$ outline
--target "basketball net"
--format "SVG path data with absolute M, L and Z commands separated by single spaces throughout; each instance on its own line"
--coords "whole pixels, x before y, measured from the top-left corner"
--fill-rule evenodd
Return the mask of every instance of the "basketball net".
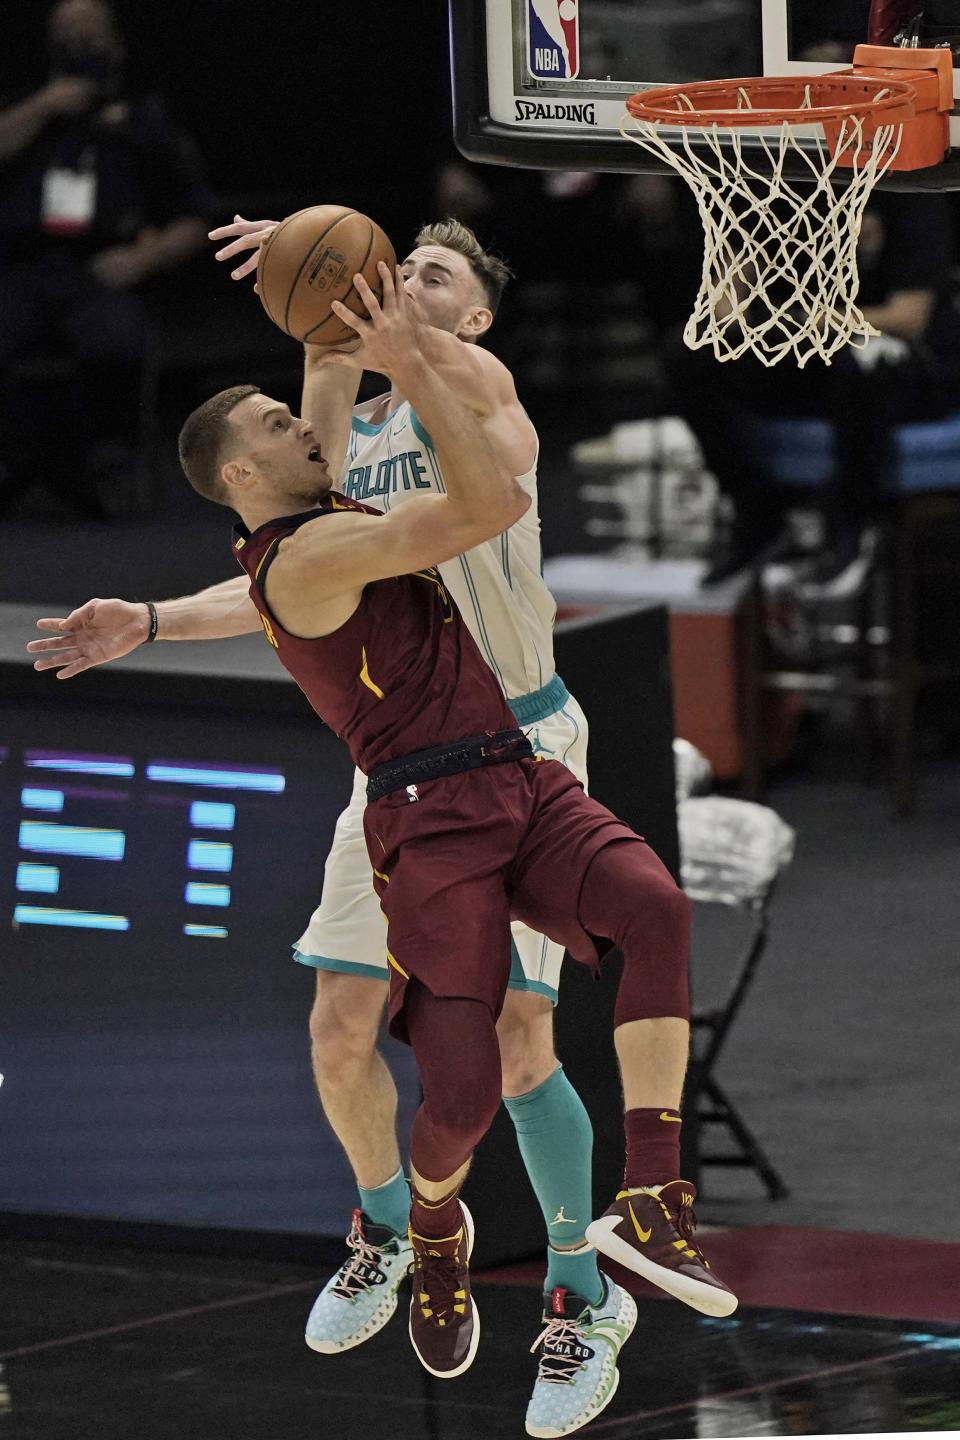
M 856 252 L 864 210 L 874 187 L 893 162 L 902 141 L 902 123 L 872 124 L 865 142 L 866 116 L 848 116 L 840 121 L 829 148 L 813 116 L 809 125 L 783 121 L 776 127 L 755 131 L 748 148 L 739 129 L 717 125 L 673 124 L 626 115 L 620 133 L 666 163 L 680 175 L 695 195 L 706 235 L 701 286 L 683 337 L 690 349 L 710 346 L 721 363 L 751 353 L 768 367 L 791 355 L 801 369 L 814 355 L 826 362 L 844 345 L 864 346 L 877 332 L 856 304 L 859 281 Z M 737 91 L 737 109 L 754 109 L 748 92 Z M 803 180 L 786 178 L 785 169 L 797 170 L 796 159 L 803 163 Z M 810 86 L 797 109 L 811 109 Z M 685 95 L 679 98 L 691 112 L 696 107 Z

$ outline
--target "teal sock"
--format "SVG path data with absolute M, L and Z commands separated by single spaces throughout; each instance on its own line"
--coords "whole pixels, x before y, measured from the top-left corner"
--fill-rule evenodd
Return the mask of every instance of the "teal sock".
M 551 1247 L 583 1245 L 586 1227 L 592 1217 L 592 1123 L 579 1097 L 559 1065 L 546 1081 L 528 1093 L 504 1101 L 516 1131 L 521 1155 L 546 1223 L 548 1240 L 548 1288 L 559 1284 L 574 1289 L 592 1303 L 603 1293 L 594 1251 L 584 1252 L 592 1269 L 584 1269 L 582 1256 L 576 1267 L 582 1283 L 575 1286 L 566 1279 L 554 1279 L 554 1263 L 561 1254 Z
M 362 1209 L 372 1223 L 390 1228 L 397 1234 L 405 1235 L 407 1231 L 411 1199 L 409 1184 L 401 1168 L 385 1183 L 372 1189 L 358 1188 Z
M 583 1297 L 591 1305 L 598 1305 L 604 1296 L 604 1284 L 597 1265 L 597 1252 L 591 1245 L 574 1252 L 557 1252 L 552 1247 L 548 1248 L 548 1267 L 544 1290 L 549 1295 L 558 1285 Z

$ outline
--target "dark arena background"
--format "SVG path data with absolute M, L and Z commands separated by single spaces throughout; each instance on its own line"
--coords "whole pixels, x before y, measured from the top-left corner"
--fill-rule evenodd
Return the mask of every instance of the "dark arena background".
M 960 398 L 898 462 L 937 470 L 923 496 L 886 495 L 852 589 L 814 595 L 756 566 L 705 589 L 701 572 L 732 527 L 731 510 L 682 419 L 668 359 L 699 283 L 702 237 L 694 206 L 672 177 L 486 165 L 462 158 L 453 141 L 448 14 L 438 0 L 347 4 L 116 1 L 130 95 L 158 94 L 195 153 L 204 227 L 337 202 L 374 216 L 404 256 L 424 221 L 459 214 L 515 271 L 490 337 L 540 435 L 539 485 L 545 575 L 558 599 L 557 669 L 590 718 L 591 791 L 648 839 L 675 875 L 691 883 L 674 739 L 691 742 L 710 764 L 700 795 L 764 806 L 795 831 L 794 855 L 758 900 L 696 898 L 691 980 L 700 1023 L 685 1101 L 684 1167 L 698 1185 L 699 1239 L 742 1303 L 727 1320 L 698 1315 L 612 1265 L 641 1310 L 612 1404 L 583 1432 L 607 1439 L 960 1431 L 960 1232 L 956 1062 L 960 844 L 959 614 Z M 303 1323 L 317 1292 L 341 1263 L 357 1190 L 312 1085 L 307 1025 L 314 980 L 289 954 L 319 898 L 324 857 L 352 780 L 347 750 L 318 722 L 261 637 L 151 647 L 61 684 L 24 650 L 39 617 L 63 615 L 92 595 L 163 600 L 235 575 L 227 517 L 189 491 L 176 463 L 176 433 L 187 412 L 219 388 L 249 380 L 298 409 L 302 355 L 208 244 L 139 285 L 144 329 L 138 362 L 115 372 L 115 448 L 85 454 L 76 355 L 51 335 L 14 355 L 12 291 L 0 295 L 0 739 L 0 1440 L 254 1440 L 372 1440 L 388 1427 L 405 1440 L 522 1435 L 542 1306 L 543 1226 L 504 1111 L 480 1147 L 465 1192 L 478 1225 L 473 1272 L 484 1335 L 471 1373 L 445 1386 L 420 1367 L 407 1339 L 408 1284 L 390 1326 L 347 1354 L 315 1354 L 303 1345 Z M 610 1035 L 619 960 L 613 955 L 597 982 L 567 960 L 556 1018 L 557 1052 L 594 1122 L 594 1206 L 602 1212 L 623 1175 L 621 1097 Z M 669 14 L 632 0 L 580 0 L 585 64 L 616 65 L 610 35 L 705 34 L 734 47 L 761 10 L 752 0 L 693 0 Z M 5 13 L 0 61 L 0 288 L 16 269 L 2 114 L 46 83 L 46 4 L 28 0 Z M 791 416 L 780 486 L 792 529 L 816 551 L 825 421 Z M 864 6 L 809 5 L 802 42 L 817 53 L 859 31 Z M 411 1052 L 385 1037 L 405 1137 L 420 1095 Z M 958 310 L 960 201 L 945 192 L 944 304 Z M 20 441 L 24 414 L 39 422 L 43 459 Z M 520 26 L 529 0 L 502 0 Z M 366 375 L 361 399 L 384 388 Z

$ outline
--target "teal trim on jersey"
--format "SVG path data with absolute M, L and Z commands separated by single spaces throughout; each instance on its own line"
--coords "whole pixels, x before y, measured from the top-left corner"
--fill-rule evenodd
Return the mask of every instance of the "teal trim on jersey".
M 477 624 L 476 638 L 489 666 L 496 676 L 502 690 L 506 690 L 503 676 L 490 641 L 472 573 L 466 555 L 462 553 L 458 558 L 466 581 Z
M 580 728 L 575 716 L 571 715 L 563 708 L 561 712 L 574 728 L 574 737 L 561 758 L 562 763 L 566 764 L 566 757 L 570 750 L 578 741 L 580 734 Z
M 365 435 L 372 436 L 378 435 L 393 419 L 400 407 L 399 406 L 378 425 L 374 425 L 356 416 L 352 416 L 351 429 Z
M 504 531 L 501 536 L 501 562 L 507 582 L 512 591 L 513 585 L 510 569 L 509 554 L 509 531 Z
M 377 967 L 356 962 L 347 961 L 321 956 L 307 955 L 294 946 L 293 957 L 296 962 L 321 970 L 352 974 L 382 981 L 387 983 L 389 978 L 386 960 L 382 969 Z
M 507 988 L 544 995 L 555 1005 L 558 1003 L 558 991 L 544 982 L 531 979 L 524 973 L 521 960 L 515 943 L 511 937 L 511 967 Z
M 431 450 L 434 449 L 431 438 L 420 422 L 416 414 L 411 407 L 410 412 L 410 417 L 411 425 L 415 433 L 422 443 Z
M 362 963 L 306 954 L 293 946 L 293 957 L 295 961 L 313 968 L 332 972 L 352 974 L 381 981 L 388 982 L 388 971 L 385 963 L 383 969 Z M 508 984 L 509 988 L 542 994 L 556 1004 L 558 1000 L 558 993 L 554 988 L 542 982 L 530 979 L 525 975 L 516 946 L 511 939 L 511 968 Z
M 516 719 L 519 726 L 523 727 L 536 723 L 561 710 L 570 698 L 567 686 L 556 673 L 547 685 L 536 691 L 521 697 L 509 698 L 507 702 Z M 576 727 L 576 722 L 572 716 L 567 717 Z

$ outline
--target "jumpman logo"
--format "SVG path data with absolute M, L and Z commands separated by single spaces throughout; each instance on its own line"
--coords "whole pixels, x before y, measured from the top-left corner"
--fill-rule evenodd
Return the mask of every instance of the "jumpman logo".
M 537 755 L 550 756 L 554 755 L 556 752 L 545 746 L 541 739 L 539 727 L 537 727 L 532 737 L 530 737 L 533 750 Z
M 565 1224 L 578 1224 L 577 1220 L 567 1218 L 564 1214 L 564 1208 L 562 1205 L 553 1220 L 549 1223 L 552 1225 Z

